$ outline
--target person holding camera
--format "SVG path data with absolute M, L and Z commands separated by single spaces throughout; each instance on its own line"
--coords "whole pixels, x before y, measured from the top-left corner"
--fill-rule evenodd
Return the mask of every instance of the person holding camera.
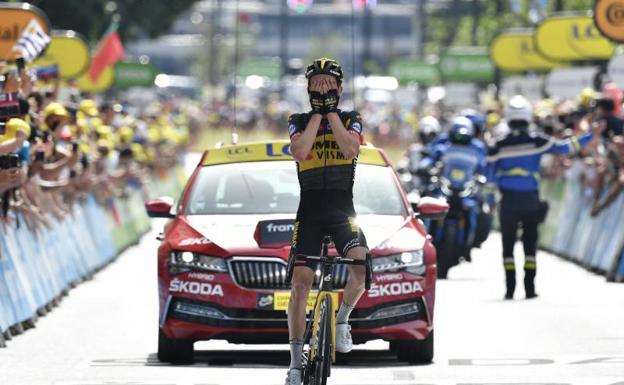
M 338 253 L 345 257 L 365 260 L 368 250 L 364 235 L 354 220 L 355 216 L 352 191 L 362 131 L 362 123 L 359 113 L 343 111 L 338 108 L 339 100 L 342 90 L 343 73 L 339 64 L 331 59 L 321 57 L 308 66 L 306 73 L 311 112 L 290 115 L 288 127 L 291 144 L 291 152 L 296 161 L 301 194 L 292 243 L 291 258 L 298 254 L 307 255 L 319 255 L 323 236 L 330 235 Z M 286 381 L 287 385 L 301 385 L 302 355 L 306 318 L 306 303 L 315 275 L 315 264 L 295 263 L 288 314 L 291 361 Z M 365 266 L 349 266 L 349 278 L 344 291 L 343 300 L 336 317 L 336 350 L 343 353 L 349 352 L 352 348 L 349 320 L 349 315 L 364 292 L 365 280 Z

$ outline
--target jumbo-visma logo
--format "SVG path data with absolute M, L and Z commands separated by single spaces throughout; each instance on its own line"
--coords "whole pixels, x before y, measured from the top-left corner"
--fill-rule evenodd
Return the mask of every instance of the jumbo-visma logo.
M 596 24 L 601 33 L 608 38 L 615 41 L 624 42 L 624 0 L 597 0 L 594 9 L 594 16 Z

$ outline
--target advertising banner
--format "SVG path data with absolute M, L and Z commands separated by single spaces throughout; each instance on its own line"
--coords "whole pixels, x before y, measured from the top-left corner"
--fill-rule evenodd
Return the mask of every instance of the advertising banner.
M 573 61 L 599 59 L 608 60 L 613 56 L 615 48 L 615 44 L 603 36 L 598 30 L 595 25 L 594 20 L 591 16 L 568 16 L 557 16 L 544 20 L 537 28 L 535 34 L 535 45 L 540 54 L 549 59 L 555 61 Z
M 280 78 L 282 71 L 280 61 L 272 58 L 256 58 L 252 59 L 248 59 L 240 63 L 237 69 L 237 75 L 243 77 L 254 75 L 256 75 L 270 78 L 275 80 Z
M 84 92 L 92 92 L 96 93 L 103 92 L 107 90 L 112 86 L 114 82 L 115 72 L 114 66 L 110 65 L 104 70 L 99 77 L 96 82 L 93 82 L 90 77 L 88 71 L 82 74 L 77 80 L 79 89 Z
M 75 78 L 82 74 L 89 68 L 90 60 L 90 54 L 88 45 L 84 38 L 79 34 L 73 31 L 53 31 L 52 39 L 44 54 L 34 61 L 33 65 L 37 67 L 57 66 L 60 78 L 65 79 Z
M 49 35 L 50 27 L 50 23 L 44 12 L 38 8 L 30 4 L 24 3 L 2 3 L 0 6 L 0 60 L 5 61 L 9 61 L 22 56 L 20 52 L 14 50 L 15 45 L 22 35 L 23 31 L 30 22 L 34 20 L 45 33 Z
M 495 68 L 485 47 L 466 47 L 466 49 L 460 49 L 449 52 L 442 56 L 440 60 L 439 67 L 441 74 L 444 79 L 449 81 L 468 82 L 488 82 L 494 80 Z
M 416 83 L 427 86 L 438 84 L 440 80 L 439 68 L 434 64 L 429 63 L 414 59 L 403 59 L 397 61 L 390 66 L 389 74 L 397 78 L 400 84 Z
M 624 42 L 624 0 L 596 0 L 594 8 L 594 18 L 596 26 L 604 36 L 614 41 L 620 42 Z
M 534 45 L 534 30 L 519 30 L 505 32 L 494 39 L 490 48 L 490 53 L 492 60 L 496 66 L 502 70 L 510 72 L 547 71 L 560 66 L 559 62 L 550 60 L 542 56 L 536 49 Z
M 120 62 L 115 64 L 114 87 L 122 89 L 133 87 L 152 87 L 157 74 L 155 67 L 150 64 L 146 64 L 127 62 Z

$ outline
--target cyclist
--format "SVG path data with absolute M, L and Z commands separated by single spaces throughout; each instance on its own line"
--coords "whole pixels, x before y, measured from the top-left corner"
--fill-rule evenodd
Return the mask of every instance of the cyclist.
M 296 161 L 301 194 L 292 242 L 291 259 L 297 254 L 319 255 L 324 234 L 331 235 L 336 249 L 344 258 L 365 259 L 368 252 L 364 235 L 354 220 L 355 214 L 352 193 L 357 158 L 362 130 L 362 123 L 359 113 L 342 111 L 337 107 L 342 90 L 343 73 L 339 64 L 332 59 L 319 58 L 307 67 L 306 74 L 311 112 L 290 115 L 288 128 L 291 141 L 291 152 Z M 315 275 L 315 263 L 297 263 L 294 268 L 288 314 L 291 361 L 286 381 L 287 385 L 301 384 L 302 354 L 306 321 L 306 303 Z M 349 323 L 349 315 L 364 292 L 365 280 L 365 266 L 349 266 L 349 278 L 343 294 L 343 301 L 336 316 L 336 350 L 345 353 L 353 349 Z

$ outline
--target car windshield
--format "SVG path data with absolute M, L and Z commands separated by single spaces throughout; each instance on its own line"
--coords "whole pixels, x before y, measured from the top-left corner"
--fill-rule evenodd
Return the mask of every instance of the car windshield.
M 268 161 L 262 162 L 237 163 L 208 166 L 201 168 L 193 186 L 185 211 L 186 215 L 296 213 L 299 201 L 299 187 L 295 163 L 290 161 Z M 356 178 L 354 188 L 354 201 L 356 212 L 361 215 L 371 214 L 390 215 L 405 215 L 406 211 L 398 186 L 392 176 L 392 169 L 388 167 L 359 164 L 356 170 Z

